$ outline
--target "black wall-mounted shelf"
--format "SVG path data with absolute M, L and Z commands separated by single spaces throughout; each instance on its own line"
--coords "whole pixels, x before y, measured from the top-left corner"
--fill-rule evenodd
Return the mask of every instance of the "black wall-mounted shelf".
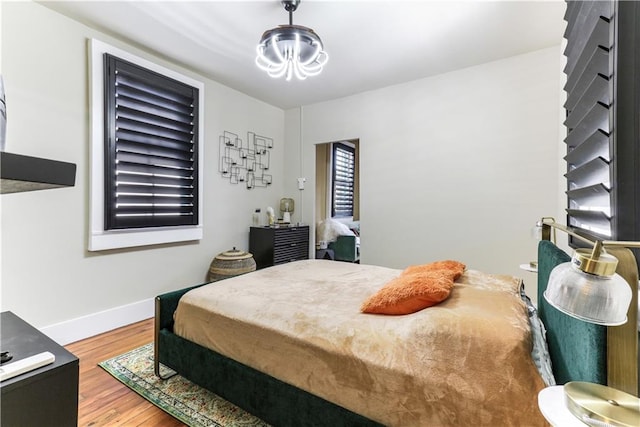
M 0 152 L 0 173 L 1 177 L 0 186 L 0 194 L 22 192 L 56 188 L 75 186 L 76 165 L 72 163 L 21 155 L 5 152 Z

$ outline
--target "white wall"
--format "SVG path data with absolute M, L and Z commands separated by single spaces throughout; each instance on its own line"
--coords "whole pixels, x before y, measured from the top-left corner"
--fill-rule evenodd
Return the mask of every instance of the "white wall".
M 536 277 L 519 269 L 519 264 L 535 259 L 537 243 L 531 238 L 531 228 L 539 217 L 556 215 L 559 211 L 558 182 L 562 178 L 558 161 L 560 102 L 559 84 L 561 52 L 559 46 L 346 98 L 303 107 L 301 122 L 299 109 L 286 111 L 287 155 L 293 157 L 303 152 L 302 169 L 310 191 L 304 191 L 305 221 L 314 224 L 314 144 L 356 138 L 360 140 L 360 161 L 362 262 L 400 268 L 410 264 L 450 258 L 465 262 L 469 268 L 521 276 L 526 280 L 528 292 L 535 297 Z M 293 168 L 285 170 L 287 187 L 293 182 Z M 302 122 L 302 145 L 299 137 Z
M 74 320 L 107 322 L 109 317 L 91 315 L 144 301 L 144 307 L 156 294 L 203 282 L 211 260 L 217 253 L 235 246 L 248 250 L 248 229 L 254 208 L 276 205 L 283 193 L 284 133 L 284 111 L 278 109 L 119 42 L 35 3 L 2 2 L 2 62 L 8 108 L 7 151 L 77 163 L 76 186 L 71 188 L 3 195 L 0 199 L 2 216 L 1 309 L 12 311 L 37 327 L 46 327 Z M 93 253 L 87 251 L 89 180 L 89 113 L 87 39 L 92 36 L 205 82 L 205 161 L 201 166 L 204 173 L 204 239 L 196 242 Z M 273 186 L 249 190 L 222 179 L 217 172 L 218 152 L 218 136 L 225 130 L 246 135 L 247 130 L 275 138 L 272 159 Z

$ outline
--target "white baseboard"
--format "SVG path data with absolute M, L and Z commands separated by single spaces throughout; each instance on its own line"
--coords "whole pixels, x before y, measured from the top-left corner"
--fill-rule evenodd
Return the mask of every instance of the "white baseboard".
M 48 326 L 40 328 L 41 332 L 48 336 L 59 344 L 64 345 L 84 339 L 127 325 L 150 318 L 154 316 L 154 298 L 148 299 L 84 316 Z

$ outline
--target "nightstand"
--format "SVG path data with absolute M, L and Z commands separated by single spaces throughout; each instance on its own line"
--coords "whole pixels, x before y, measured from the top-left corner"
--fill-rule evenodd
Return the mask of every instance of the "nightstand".
M 563 388 L 563 385 L 547 387 L 541 390 L 538 395 L 538 403 L 540 411 L 548 422 L 554 427 L 585 427 L 586 425 L 573 415 L 566 406 Z
M 1 350 L 10 352 L 14 358 L 1 366 L 6 366 L 11 363 L 44 352 L 49 352 L 55 355 L 55 362 L 8 379 L 0 383 L 0 426 L 77 426 L 78 416 L 78 397 L 79 363 L 78 358 L 35 328 L 10 311 L 0 313 L 1 341 Z

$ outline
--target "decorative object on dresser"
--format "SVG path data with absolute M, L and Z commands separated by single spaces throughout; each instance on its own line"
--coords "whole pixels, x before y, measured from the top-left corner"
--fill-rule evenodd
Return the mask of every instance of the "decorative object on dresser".
M 76 426 L 78 419 L 78 395 L 79 363 L 78 358 L 45 335 L 10 311 L 0 312 L 1 338 L 2 352 L 9 351 L 13 357 L 9 363 L 2 364 L 2 370 L 31 357 L 50 353 L 54 361 L 2 381 L 0 385 L 0 426 Z
M 248 132 L 246 144 L 236 133 L 225 131 L 219 138 L 219 171 L 223 178 L 227 178 L 232 184 L 245 183 L 247 189 L 251 189 L 257 187 L 266 187 L 272 183 L 272 175 L 266 173 L 270 167 L 270 151 L 273 147 L 273 139 L 265 136 L 258 135 L 253 132 Z
M 280 211 L 282 214 L 282 222 L 287 224 L 291 222 L 291 215 L 294 211 L 295 203 L 292 198 L 282 198 L 280 201 Z
M 285 263 L 309 258 L 309 226 L 292 226 L 288 227 L 250 227 L 249 250 L 253 255 L 258 269 Z
M 267 223 L 268 226 L 272 226 L 276 223 L 274 210 L 272 207 L 268 206 L 266 209 Z
M 261 225 L 261 221 L 260 217 L 261 213 L 261 209 L 260 208 L 256 208 L 258 209 L 255 209 L 253 214 L 252 215 L 252 225 L 256 227 Z
M 209 268 L 207 280 L 212 282 L 247 273 L 256 270 L 256 264 L 252 254 L 235 248 L 234 246 L 232 250 L 225 251 L 217 255 L 212 261 Z

